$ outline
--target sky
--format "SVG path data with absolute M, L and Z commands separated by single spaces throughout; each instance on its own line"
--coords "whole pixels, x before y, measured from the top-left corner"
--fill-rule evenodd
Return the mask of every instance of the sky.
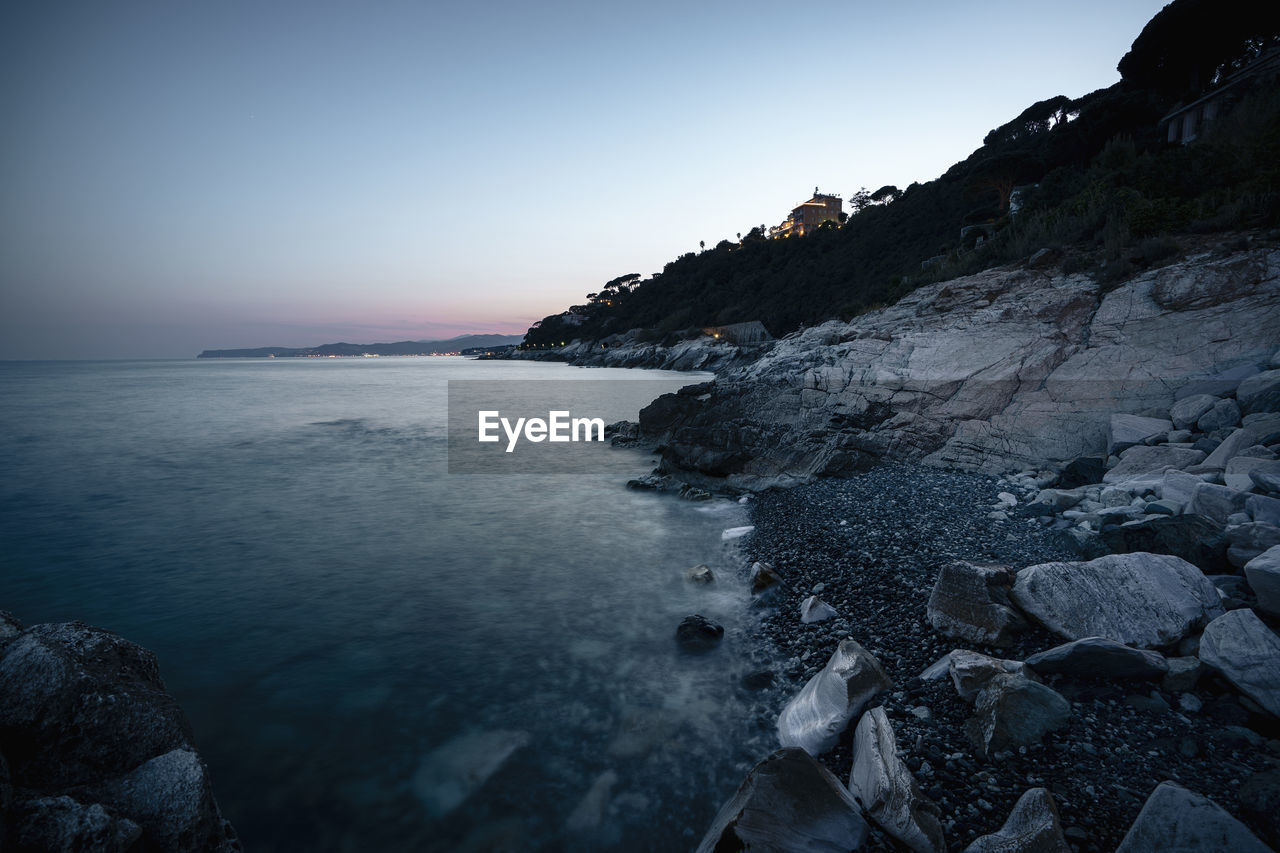
M 1117 82 L 1116 63 L 1162 3 L 1131 0 L 944 2 L 609 2 L 416 2 L 297 0 L 42 0 L 3 5 L 0 32 L 0 359 L 192 357 L 203 349 L 442 338 L 470 332 L 518 333 L 623 273 L 651 274 L 682 254 L 781 219 L 816 187 L 847 197 L 859 189 L 930 181 L 980 146 L 983 136 L 1036 101 L 1060 94 L 1075 97 Z

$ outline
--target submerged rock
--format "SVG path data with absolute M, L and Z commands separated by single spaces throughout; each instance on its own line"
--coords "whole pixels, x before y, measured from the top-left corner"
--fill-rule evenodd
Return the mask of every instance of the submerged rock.
M 1136 649 L 1103 637 L 1090 637 L 1064 644 L 1028 657 L 1025 663 L 1040 674 L 1065 674 L 1079 677 L 1156 679 L 1165 676 L 1170 666 L 1159 652 Z
M 876 707 L 864 713 L 855 730 L 853 741 L 853 763 L 849 780 L 849 791 L 861 804 L 872 821 L 905 846 L 918 853 L 945 853 L 947 848 L 939 818 L 940 810 L 936 804 L 922 793 L 915 779 L 897 754 L 896 738 L 883 708 Z
M 1010 644 L 1014 633 L 1025 629 L 1026 621 L 1010 604 L 1009 595 L 1016 573 L 1007 566 L 975 564 L 958 560 L 943 567 L 934 585 L 927 607 L 927 617 L 933 627 L 945 636 L 984 645 L 1003 646 Z
M 1060 694 L 1048 687 L 1019 675 L 997 675 L 980 691 L 975 704 L 975 715 L 965 722 L 966 733 L 974 747 L 985 755 L 1013 748 L 1039 743 L 1043 735 L 1067 724 L 1071 716 L 1070 704 Z
M 699 614 L 694 614 L 684 618 L 677 628 L 676 635 L 677 642 L 684 650 L 692 652 L 705 652 L 717 646 L 724 634 L 724 628 Z
M 1274 716 L 1280 716 L 1280 639 L 1249 609 L 1239 609 L 1224 614 L 1209 624 L 1201 637 L 1199 655 L 1204 664 L 1218 671 L 1241 692 Z
M 438 747 L 422 759 L 412 781 L 413 790 L 432 817 L 442 817 L 453 811 L 485 783 L 507 760 L 513 753 L 530 743 L 530 734 L 520 731 L 497 730 L 485 732 L 470 732 L 459 735 Z
M 1271 853 L 1270 849 L 1253 835 L 1246 827 L 1211 800 L 1166 780 L 1158 786 L 1147 800 L 1115 853 L 1227 853 Z
M 816 757 L 833 748 L 848 724 L 877 693 L 890 689 L 894 686 L 874 656 L 852 639 L 844 639 L 839 645 L 823 669 L 811 678 L 796 696 L 790 700 L 779 715 L 777 726 L 780 743 L 784 746 L 801 748 Z
M 1176 556 L 1144 553 L 1105 556 L 1083 563 L 1054 562 L 1027 567 L 1019 572 L 1010 597 L 1020 608 L 1051 631 L 1069 640 L 1099 636 L 1144 649 L 1172 644 L 1223 612 L 1216 588 L 1196 566 Z
M 685 571 L 687 579 L 695 583 L 708 584 L 714 582 L 714 576 L 712 570 L 704 564 L 700 564 Z
M 830 772 L 802 749 L 784 748 L 774 753 L 752 769 L 736 793 L 719 811 L 697 849 L 698 853 L 717 853 L 734 850 L 766 850 L 781 853 L 846 853 L 862 848 L 868 836 L 868 827 L 855 800 Z
M 1015 804 L 1003 826 L 997 832 L 977 838 L 965 849 L 963 853 L 1070 853 L 1071 849 L 1065 840 L 1052 794 L 1046 788 L 1031 788 L 1024 793 Z

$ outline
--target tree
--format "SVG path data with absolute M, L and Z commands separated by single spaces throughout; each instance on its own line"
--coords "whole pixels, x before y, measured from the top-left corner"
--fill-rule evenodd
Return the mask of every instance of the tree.
M 870 201 L 875 204 L 888 204 L 900 197 L 902 193 L 896 186 L 890 185 L 885 185 L 870 195 Z
M 699 245 L 701 250 L 705 251 L 705 241 L 701 240 L 700 239 Z

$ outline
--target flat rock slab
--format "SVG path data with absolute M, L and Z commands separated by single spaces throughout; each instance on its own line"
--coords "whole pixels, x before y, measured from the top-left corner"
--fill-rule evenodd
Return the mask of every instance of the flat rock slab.
M 1207 457 L 1203 451 L 1193 449 L 1168 446 L 1137 446 L 1126 450 L 1122 455 L 1119 463 L 1103 476 L 1103 483 L 1120 483 L 1151 474 L 1158 474 L 1169 468 L 1181 470 L 1200 463 Z
M 1117 454 L 1152 437 L 1173 430 L 1173 422 L 1161 419 L 1121 413 L 1111 415 L 1109 420 L 1108 443 L 1108 454 Z
M 997 832 L 977 838 L 965 849 L 963 853 L 1070 853 L 1071 849 L 1064 837 L 1055 803 L 1051 794 L 1046 788 L 1030 788 L 1020 797 L 1003 826 Z
M 1055 647 L 1028 657 L 1024 662 L 1039 674 L 1064 674 L 1080 677 L 1153 679 L 1162 678 L 1168 671 L 1168 664 L 1163 655 L 1154 651 L 1136 649 L 1103 637 L 1090 637 Z
M 945 853 L 947 847 L 939 818 L 941 809 L 922 793 L 915 779 L 897 754 L 896 739 L 884 708 L 876 707 L 864 713 L 855 730 L 853 741 L 853 763 L 849 780 L 849 791 L 865 810 L 870 818 L 887 833 L 913 851 L 920 853 Z
M 854 640 L 846 639 L 841 642 L 824 668 L 810 679 L 796 696 L 791 699 L 780 713 L 777 726 L 780 743 L 786 747 L 800 747 L 815 757 L 832 749 L 850 721 L 861 712 L 866 703 L 879 692 L 892 689 L 893 685 L 875 657 Z
M 1171 782 L 1166 781 L 1160 784 L 1146 801 L 1130 829 L 1115 853 L 1229 853 L 1271 853 L 1270 848 L 1259 840 L 1241 823 L 1212 801 Z
M 1006 646 L 1012 642 L 1012 635 L 1026 628 L 1025 620 L 1011 605 L 1008 594 L 1016 574 L 1007 566 L 984 565 L 959 561 L 943 566 L 933 588 L 927 607 L 927 617 L 934 629 L 951 638 L 992 646 Z
M 1136 648 L 1153 648 L 1172 644 L 1223 612 L 1217 590 L 1204 574 L 1192 564 L 1176 556 L 1146 553 L 1108 555 L 1086 562 L 1056 562 L 1030 566 L 1020 571 L 1010 595 L 1014 603 L 1052 632 L 1070 641 L 1101 636 Z
M 857 803 L 834 775 L 801 748 L 784 748 L 774 753 L 752 769 L 734 796 L 720 809 L 697 849 L 697 853 L 714 853 L 725 850 L 764 850 L 801 853 L 844 853 L 862 848 L 870 831 Z
M 1201 638 L 1199 656 L 1203 663 L 1218 671 L 1241 692 L 1275 716 L 1280 716 L 1280 639 L 1250 609 L 1239 609 L 1227 613 L 1215 619 L 1207 626 Z

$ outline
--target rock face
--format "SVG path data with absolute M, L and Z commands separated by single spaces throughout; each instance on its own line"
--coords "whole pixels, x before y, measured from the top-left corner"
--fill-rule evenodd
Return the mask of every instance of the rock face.
M 965 849 L 963 853 L 1070 853 L 1070 849 L 1063 835 L 1056 806 L 1051 793 L 1046 788 L 1031 788 L 1020 797 L 1003 826 L 995 833 L 977 838 Z
M 882 708 L 873 708 L 863 714 L 856 728 L 853 743 L 853 764 L 849 781 L 849 791 L 876 824 L 909 849 L 923 853 L 945 853 L 947 848 L 939 818 L 939 808 L 921 792 L 916 781 L 897 754 L 896 740 L 888 718 Z
M 1028 746 L 1039 742 L 1043 735 L 1067 724 L 1071 716 L 1070 704 L 1059 694 L 1047 686 L 1018 675 L 997 675 L 980 691 L 975 704 L 975 715 L 966 722 L 966 733 L 975 747 L 985 755 L 1021 746 Z
M 784 337 L 753 362 L 725 370 L 702 393 L 666 396 L 640 414 L 643 432 L 664 442 L 663 468 L 684 477 L 702 475 L 735 486 L 784 485 L 819 475 L 853 472 L 875 458 L 902 458 L 988 471 L 1050 467 L 1078 457 L 1106 454 L 1112 413 L 1168 413 L 1176 391 L 1199 379 L 1268 362 L 1280 333 L 1280 250 L 1257 249 L 1221 258 L 1200 255 L 1141 275 L 1109 291 L 1089 277 L 1006 267 L 919 288 L 892 306 L 857 317 L 850 323 L 831 322 Z
M 1148 853 L 1152 851 L 1187 852 L 1230 851 L 1234 853 L 1270 853 L 1270 849 L 1260 841 L 1242 824 L 1210 800 L 1171 782 L 1166 781 L 1160 784 L 1146 801 L 1129 831 L 1115 853 Z
M 1157 652 L 1135 649 L 1104 637 L 1091 637 L 1058 646 L 1027 658 L 1025 663 L 1039 674 L 1066 674 L 1081 677 L 1161 679 L 1170 669 L 1163 655 Z
M 778 734 L 780 743 L 787 747 L 798 747 L 817 757 L 832 748 L 847 725 L 877 693 L 890 689 L 893 685 L 874 656 L 851 638 L 842 641 L 824 668 L 810 679 L 796 696 L 791 699 L 778 717 Z
M 1217 590 L 1198 568 L 1176 556 L 1140 553 L 1118 555 L 1108 555 L 1084 563 L 1045 563 L 1020 570 L 1010 595 L 1015 604 L 1049 630 L 1069 640 L 1103 637 L 1144 649 L 1172 644 L 1223 612 Z
M 943 567 L 935 583 L 927 607 L 927 617 L 933 627 L 945 636 L 976 643 L 994 646 L 1008 646 L 1014 633 L 1026 627 L 1025 619 L 1011 606 L 1008 595 L 1016 574 L 1009 567 L 980 565 L 965 562 L 954 562 Z
M 697 849 L 698 853 L 739 850 L 803 851 L 807 853 L 843 853 L 861 849 L 867 839 L 868 828 L 858 805 L 850 794 L 830 772 L 802 749 L 784 748 L 774 753 L 752 769 L 736 793 L 719 811 Z
M 34 626 L 0 638 L 0 751 L 7 759 L 14 789 L 15 836 L 54 849 L 122 849 L 135 838 L 146 849 L 196 849 L 226 851 L 241 849 L 233 829 L 220 814 L 204 764 L 194 750 L 189 726 L 177 702 L 165 691 L 154 654 L 113 634 L 77 622 Z M 107 846 L 81 848 L 77 839 L 92 838 Z
M 1240 691 L 1275 716 L 1280 716 L 1280 639 L 1251 610 L 1239 609 L 1222 615 L 1209 624 L 1201 637 L 1199 657 L 1205 664 L 1219 672 Z

